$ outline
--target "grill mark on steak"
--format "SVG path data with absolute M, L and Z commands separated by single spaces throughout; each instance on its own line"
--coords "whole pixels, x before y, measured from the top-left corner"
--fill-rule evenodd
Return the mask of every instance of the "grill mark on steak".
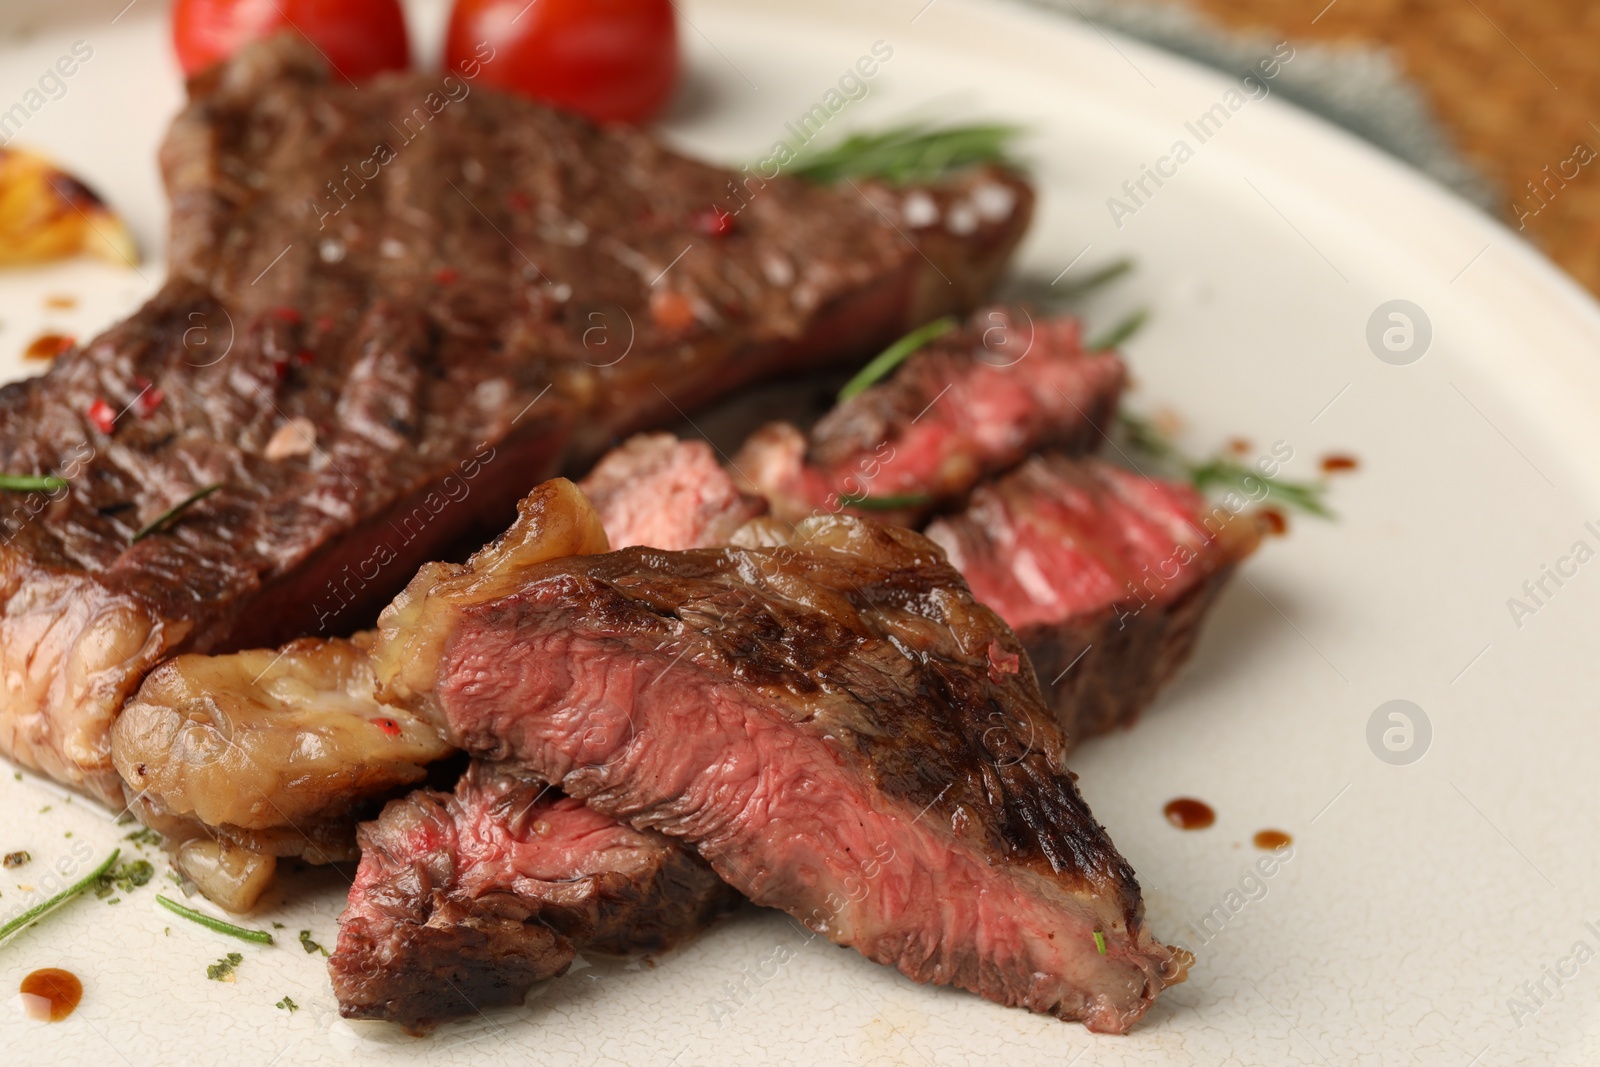
M 849 512 L 915 528 L 931 512 L 958 507 L 981 478 L 1010 469 L 1037 448 L 1051 447 L 1074 453 L 1092 451 L 1102 440 L 1101 428 L 1114 413 L 1127 375 L 1116 352 L 1085 352 L 1079 322 L 1074 318 L 1035 318 L 1025 308 L 998 306 L 975 312 L 964 326 L 935 340 L 905 361 L 889 378 L 840 403 L 805 434 L 785 423 L 774 423 L 752 434 L 732 463 L 770 500 L 775 514 L 793 523 L 810 514 Z M 867 511 L 845 506 L 840 498 L 864 496 L 880 498 L 913 497 L 921 502 Z
M 724 194 L 734 173 L 674 155 L 639 130 L 604 128 L 483 87 L 447 104 L 403 145 L 396 131 L 438 85 L 436 74 L 382 75 L 356 90 L 333 78 L 305 45 L 283 37 L 253 46 L 200 80 L 161 150 L 173 210 L 170 279 L 150 303 L 38 378 L 0 388 L 0 470 L 69 474 L 71 488 L 13 513 L 0 532 L 0 753 L 115 804 L 122 797 L 107 734 L 118 708 L 157 661 L 180 652 L 224 652 L 357 629 L 420 564 L 462 538 L 501 529 L 530 483 L 597 454 L 606 442 L 767 374 L 872 350 L 923 319 L 980 300 L 1027 224 L 1032 196 L 1020 178 L 986 169 L 956 175 L 929 195 L 956 198 L 981 181 L 1015 189 L 1016 210 L 958 242 L 947 234 L 910 244 L 859 195 L 777 178 L 757 189 L 735 232 L 717 241 L 694 229 L 693 217 Z M 386 142 L 394 155 L 375 178 L 345 187 L 345 207 L 325 218 L 329 188 Z M 611 309 L 613 341 L 633 338 L 627 358 L 599 357 L 583 341 L 597 307 Z M 222 485 L 165 532 L 130 544 L 130 534 L 198 488 Z M 650 317 L 651 297 L 667 290 L 700 309 L 697 322 L 663 327 Z M 793 284 L 773 285 L 759 268 L 773 254 L 797 265 Z M 268 447 L 289 427 L 310 428 L 311 448 Z
M 630 829 L 533 779 L 520 777 L 507 768 L 474 761 L 451 794 L 422 790 L 389 804 L 377 821 L 360 825 L 361 860 L 328 967 L 342 1016 L 396 1022 L 417 1034 L 452 1018 L 522 1001 L 533 983 L 564 973 L 579 951 L 619 954 L 663 951 L 694 935 L 735 902 L 735 895 L 704 862 L 657 833 Z
M 1023 650 L 996 614 L 976 602 L 937 546 L 916 534 L 847 517 L 807 520 L 788 540 L 781 523 L 758 520 L 739 535 L 737 547 L 671 552 L 637 548 L 604 554 L 568 555 L 598 521 L 577 488 L 557 480 L 534 491 L 509 534 L 464 566 L 430 565 L 384 614 L 373 655 L 380 695 L 434 718 L 467 750 L 484 758 L 515 759 L 600 812 L 692 843 L 727 882 L 758 903 L 783 908 L 816 930 L 920 981 L 948 984 L 1115 1033 L 1129 1028 L 1163 987 L 1182 980 L 1188 958 L 1149 937 L 1135 876 L 1086 807 L 1060 760 L 1064 745 L 1024 660 L 1010 673 L 990 666 Z
M 1212 508 L 1188 485 L 1148 478 L 1102 461 L 1045 453 L 976 491 L 965 511 L 936 519 L 926 531 L 967 579 L 975 595 L 1009 622 L 1024 644 L 1063 733 L 1073 741 L 1130 725 L 1190 656 L 1203 619 L 1237 565 L 1255 551 L 1263 532 L 1259 518 Z

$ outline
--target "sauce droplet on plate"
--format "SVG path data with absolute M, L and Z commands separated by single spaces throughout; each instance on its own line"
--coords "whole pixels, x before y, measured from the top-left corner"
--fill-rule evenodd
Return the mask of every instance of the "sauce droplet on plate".
M 1270 534 L 1276 536 L 1282 536 L 1288 532 L 1288 520 L 1285 514 L 1277 508 L 1268 507 L 1260 509 L 1259 513 Z
M 1291 844 L 1293 839 L 1288 833 L 1274 829 L 1264 829 L 1256 833 L 1253 838 L 1253 842 L 1256 848 L 1270 851 Z
M 23 358 L 29 360 L 52 360 L 73 347 L 76 342 L 73 337 L 55 333 L 47 333 L 38 337 L 27 346 L 23 353 Z
M 81 981 L 71 972 L 57 968 L 44 968 L 28 974 L 22 981 L 20 990 L 25 1011 L 29 1016 L 42 1021 L 59 1022 L 69 1017 L 81 1001 L 83 990 Z
M 1210 827 L 1215 821 L 1215 812 L 1208 804 L 1193 798 L 1181 797 L 1168 802 L 1163 809 L 1165 816 L 1172 825 L 1184 830 L 1196 830 Z
M 1342 454 L 1331 454 L 1321 459 L 1321 469 L 1326 473 L 1333 473 L 1353 471 L 1358 468 L 1358 461 L 1353 457 Z

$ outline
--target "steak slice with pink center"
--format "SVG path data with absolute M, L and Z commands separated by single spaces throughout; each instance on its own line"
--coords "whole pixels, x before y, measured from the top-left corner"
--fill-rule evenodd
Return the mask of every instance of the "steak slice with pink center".
M 637 434 L 605 455 L 579 486 L 597 510 L 611 547 L 617 549 L 639 545 L 671 550 L 714 546 L 727 542 L 745 522 L 768 512 L 766 500 L 740 490 L 719 464 L 710 444 L 697 440 L 681 440 L 669 433 Z
M 1165 986 L 1183 980 L 1188 958 L 1148 934 L 1135 875 L 1083 801 L 1061 759 L 1063 745 L 1015 637 L 994 613 L 976 602 L 938 547 L 915 533 L 847 517 L 808 520 L 791 534 L 778 522 L 760 519 L 741 530 L 734 547 L 666 552 L 637 548 L 608 553 L 594 511 L 572 484 L 556 480 L 534 490 L 511 531 L 465 564 L 427 566 L 384 615 L 372 658 L 381 696 L 436 719 L 462 747 L 482 757 L 515 760 L 605 815 L 691 843 L 724 879 L 756 903 L 782 908 L 815 930 L 921 982 L 952 985 L 1109 1032 L 1125 1032 Z
M 657 833 L 628 828 L 538 781 L 476 761 L 450 794 L 421 790 L 388 805 L 378 820 L 360 826 L 361 861 L 328 968 L 343 1016 L 397 1022 L 414 1032 L 491 1007 L 520 1003 L 535 982 L 564 973 L 580 950 L 617 954 L 661 950 L 692 936 L 737 899 L 702 861 Z
M 1239 562 L 1254 552 L 1263 533 L 1260 518 L 1210 506 L 1188 485 L 1149 478 L 1099 460 L 1044 453 L 975 492 L 965 511 L 935 520 L 926 531 L 964 575 L 975 596 L 1005 619 L 1022 639 L 1063 731 L 1072 742 L 1130 724 L 1188 659 L 1204 617 Z
M 793 523 L 808 515 L 850 511 L 910 526 L 931 512 L 959 505 L 980 479 L 1013 467 L 1036 449 L 1050 447 L 1076 453 L 1097 448 L 1126 382 L 1126 369 L 1115 351 L 1088 352 L 1082 344 L 1080 323 L 1074 318 L 1034 318 L 1025 308 L 998 306 L 976 311 L 964 326 L 936 339 L 905 361 L 889 378 L 840 403 L 807 434 L 785 423 L 773 423 L 752 434 L 733 463 L 771 501 L 774 513 Z

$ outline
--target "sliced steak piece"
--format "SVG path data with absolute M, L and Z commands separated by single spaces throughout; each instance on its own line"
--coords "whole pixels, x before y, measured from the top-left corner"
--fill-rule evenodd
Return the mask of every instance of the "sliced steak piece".
M 858 358 L 929 317 L 979 301 L 1026 225 L 1032 197 L 1019 178 L 984 168 L 961 173 L 925 195 L 951 199 L 997 183 L 1015 193 L 1015 209 L 960 238 L 944 232 L 907 239 L 857 190 L 751 177 L 677 156 L 640 130 L 595 126 L 453 74 L 393 73 L 352 88 L 303 44 L 283 37 L 251 47 L 198 81 L 161 152 L 173 213 L 169 282 L 145 307 L 35 379 L 0 388 L 0 471 L 63 474 L 71 485 L 53 494 L 11 495 L 0 532 L 0 754 L 115 803 L 122 796 L 108 744 L 111 719 L 148 669 L 172 654 L 273 646 L 291 637 L 354 631 L 423 563 L 460 538 L 503 528 L 529 484 L 595 457 L 610 441 L 763 376 L 824 360 Z M 742 181 L 748 196 L 732 227 L 705 228 L 706 213 Z M 136 541 L 133 534 L 193 493 L 220 486 L 165 529 Z M 868 186 L 871 197 L 911 195 Z
M 663 950 L 692 937 L 737 899 L 705 863 L 656 832 L 632 830 L 537 781 L 493 765 L 474 761 L 451 795 L 422 789 L 389 804 L 378 819 L 359 828 L 362 856 L 329 968 L 342 1016 L 392 1021 L 416 1033 L 452 1018 L 522 1001 L 534 982 L 564 973 L 579 950 L 618 954 Z
M 782 522 L 756 519 L 737 536 L 742 546 L 671 553 L 639 548 L 593 555 L 598 520 L 575 486 L 556 480 L 534 491 L 508 534 L 464 565 L 427 566 L 384 614 L 373 654 L 380 695 L 436 718 L 465 749 L 482 757 L 516 760 L 605 815 L 691 843 L 724 879 L 758 904 L 783 908 L 815 930 L 919 981 L 951 985 L 1115 1033 L 1130 1027 L 1162 988 L 1183 979 L 1188 958 L 1150 938 L 1134 874 L 1084 803 L 1061 759 L 1063 745 L 1016 639 L 994 613 L 976 602 L 937 546 L 912 532 L 847 517 L 812 518 L 788 536 Z
M 354 640 L 302 638 L 275 650 L 254 650 L 218 656 L 182 655 L 160 666 L 145 681 L 111 728 L 116 768 L 131 789 L 130 810 L 177 845 L 176 861 L 213 900 L 236 911 L 247 910 L 270 881 L 275 857 L 295 856 L 317 864 L 356 859 L 355 825 L 400 791 L 423 780 L 428 765 L 453 753 L 432 725 L 407 710 L 379 704 L 366 651 L 372 635 L 360 634 Z M 232 863 L 222 870 L 211 862 L 218 847 L 228 848 Z
M 1035 317 L 1020 307 L 994 307 L 975 313 L 964 327 L 943 335 L 906 360 L 892 376 L 839 404 L 806 435 L 783 423 L 772 424 L 753 435 L 732 463 L 770 500 L 775 514 L 789 521 L 846 510 L 913 527 L 933 510 L 958 506 L 982 477 L 1009 469 L 1039 447 L 1052 447 L 1075 453 L 1094 449 L 1115 409 L 1126 379 L 1124 364 L 1115 353 L 1084 350 L 1077 319 Z
M 635 436 L 606 455 L 579 485 L 596 509 L 612 549 L 641 545 L 668 550 L 708 547 L 726 543 L 744 523 L 768 512 L 766 500 L 740 490 L 719 463 L 710 445 L 701 440 L 681 440 L 667 432 Z
M 976 491 L 964 512 L 936 519 L 926 531 L 967 579 L 974 595 L 1008 622 L 1022 639 L 1064 734 L 1074 741 L 1130 724 L 1188 658 L 1204 616 L 1239 562 L 1255 551 L 1263 532 L 1259 518 L 1211 507 L 1188 485 L 1152 479 L 1099 460 L 1044 454 Z

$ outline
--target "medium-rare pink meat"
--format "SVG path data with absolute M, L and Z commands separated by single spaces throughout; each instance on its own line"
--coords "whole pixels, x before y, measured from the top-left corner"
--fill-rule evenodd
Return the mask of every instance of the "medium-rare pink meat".
M 753 434 L 732 463 L 770 501 L 775 514 L 793 523 L 808 515 L 850 511 L 913 527 L 931 511 L 959 505 L 982 477 L 1009 469 L 1039 447 L 1052 447 L 1075 453 L 1097 447 L 1127 379 L 1123 363 L 1113 351 L 1089 352 L 1083 348 L 1078 319 L 1036 318 L 1020 307 L 992 307 L 975 313 L 965 325 L 936 339 L 905 361 L 889 378 L 840 403 L 806 435 L 786 423 L 774 423 Z
M 417 1033 L 454 1017 L 522 1001 L 534 982 L 564 973 L 579 951 L 619 954 L 664 950 L 692 936 L 737 899 L 704 862 L 658 833 L 630 829 L 539 782 L 494 765 L 474 761 L 451 794 L 422 790 L 389 804 L 377 820 L 360 827 L 361 860 L 328 967 L 343 1016 L 392 1021 Z
M 617 549 L 639 545 L 671 550 L 716 546 L 727 542 L 745 522 L 768 512 L 766 500 L 742 491 L 719 463 L 712 449 L 705 441 L 681 440 L 668 433 L 638 434 L 607 454 L 579 485 L 597 510 L 611 547 Z
M 758 904 L 783 908 L 814 930 L 922 982 L 952 985 L 1109 1032 L 1125 1032 L 1164 987 L 1183 979 L 1188 959 L 1149 936 L 1134 873 L 1087 809 L 1062 761 L 1063 744 L 1015 637 L 992 611 L 977 603 L 936 546 L 915 533 L 844 516 L 807 520 L 790 536 L 779 521 L 756 520 L 739 533 L 734 547 L 673 552 L 636 548 L 608 553 L 594 511 L 573 484 L 556 480 L 534 490 L 508 534 L 463 565 L 429 565 L 384 614 L 372 658 L 381 696 L 432 718 L 475 756 L 517 761 L 605 815 L 691 843 L 724 879 Z
M 1130 723 L 1190 656 L 1202 619 L 1238 563 L 1254 552 L 1263 533 L 1260 518 L 1210 506 L 1188 485 L 1149 478 L 1099 460 L 1044 454 L 976 491 L 965 511 L 936 519 L 925 531 L 964 575 L 975 597 L 996 611 L 1020 636 L 1065 735 L 1074 742 Z
M 598 455 L 609 442 L 766 375 L 866 354 L 928 318 L 979 302 L 1027 224 L 1032 195 L 1021 178 L 992 168 L 971 168 L 928 190 L 825 188 L 784 177 L 766 181 L 685 158 L 633 127 L 599 127 L 454 74 L 396 72 L 348 86 L 302 43 L 286 37 L 256 44 L 197 80 L 161 151 L 173 208 L 169 281 L 146 306 L 37 378 L 0 388 L 0 472 L 64 476 L 71 484 L 52 493 L 10 494 L 0 534 L 0 754 L 120 805 L 108 734 L 114 716 L 148 670 L 170 655 L 267 647 L 304 634 L 334 636 L 360 627 L 416 570 L 464 537 L 501 530 L 529 484 Z M 882 204 L 927 195 L 946 207 L 984 187 L 1010 190 L 1012 210 L 965 234 L 920 229 L 911 240 L 884 217 Z M 748 201 L 731 232 L 708 233 L 700 220 L 739 182 Z M 136 533 L 198 490 L 218 487 L 167 528 L 136 540 Z

